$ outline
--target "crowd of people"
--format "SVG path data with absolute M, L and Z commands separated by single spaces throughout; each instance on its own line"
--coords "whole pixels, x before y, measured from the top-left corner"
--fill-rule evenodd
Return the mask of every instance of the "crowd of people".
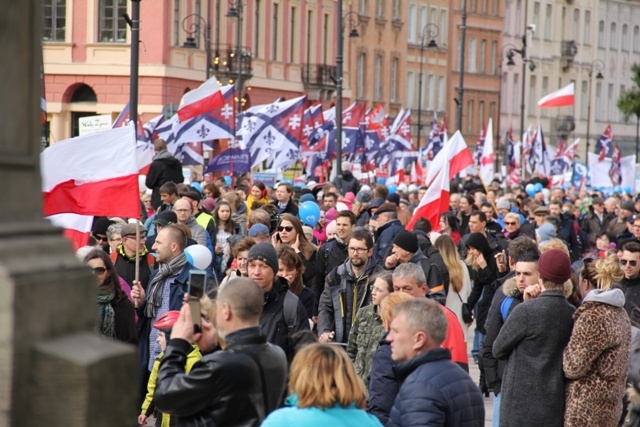
M 139 423 L 144 426 L 153 414 L 157 426 L 238 425 L 293 426 L 484 426 L 486 399 L 493 395 L 493 426 L 640 426 L 640 362 L 637 332 L 640 299 L 640 213 L 640 197 L 617 193 L 605 199 L 601 193 L 546 188 L 529 195 L 522 187 L 505 188 L 495 181 L 486 189 L 468 178 L 450 194 L 450 206 L 435 225 L 421 217 L 406 227 L 427 188 L 416 185 L 359 184 L 352 175 L 330 182 L 278 183 L 272 187 L 242 175 L 231 187 L 221 178 L 205 184 L 175 182 L 168 177 L 175 166 L 159 144 L 151 189 L 141 197 L 142 217 L 137 219 L 95 218 L 91 244 L 77 253 L 97 277 L 97 332 L 106 337 L 139 346 Z M 184 304 L 190 273 L 195 270 L 187 248 L 198 244 L 210 252 L 205 296 L 201 301 L 201 326 L 195 329 L 190 304 Z M 306 201 L 316 203 L 321 214 L 314 221 L 298 213 Z M 470 362 L 479 365 L 479 384 L 468 375 Z

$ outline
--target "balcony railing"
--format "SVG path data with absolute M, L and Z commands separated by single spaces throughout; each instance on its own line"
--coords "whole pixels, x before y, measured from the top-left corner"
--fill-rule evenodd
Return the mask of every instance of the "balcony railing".
M 213 51 L 212 65 L 213 73 L 219 78 L 230 78 L 234 79 L 239 76 L 246 80 L 252 77 L 252 56 L 250 51 L 246 46 L 226 45 L 218 45 Z
M 336 84 L 337 66 L 324 64 L 305 64 L 303 67 L 302 79 L 305 86 L 335 88 Z

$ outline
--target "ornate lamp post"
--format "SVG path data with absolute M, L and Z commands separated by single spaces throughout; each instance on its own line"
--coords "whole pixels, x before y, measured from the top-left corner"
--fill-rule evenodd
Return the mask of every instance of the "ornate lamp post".
M 420 65 L 419 82 L 418 105 L 417 141 L 417 146 L 420 147 L 421 128 L 422 126 L 421 122 L 422 108 L 422 100 L 423 70 L 423 55 L 425 40 L 425 36 L 428 36 L 429 40 L 427 47 L 430 49 L 434 49 L 438 47 L 435 39 L 439 34 L 439 27 L 434 24 L 426 24 L 421 31 L 420 48 Z
M 198 44 L 194 36 L 200 37 L 202 33 L 205 42 L 206 60 L 206 79 L 208 80 L 210 76 L 211 58 L 211 48 L 210 39 L 211 25 L 201 16 L 197 14 L 190 14 L 183 19 L 182 24 L 183 29 L 189 35 L 183 45 L 186 48 L 198 48 Z

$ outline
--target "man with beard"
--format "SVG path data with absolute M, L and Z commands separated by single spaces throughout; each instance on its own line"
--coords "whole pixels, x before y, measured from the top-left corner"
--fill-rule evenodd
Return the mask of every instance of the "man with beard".
M 366 230 L 355 230 L 348 242 L 348 250 L 349 258 L 342 264 L 331 271 L 327 276 L 325 287 L 319 301 L 318 332 L 320 342 L 332 342 L 347 343 L 351 326 L 359 309 L 371 303 L 370 279 L 374 274 L 382 269 L 372 258 L 373 250 L 373 241 L 371 235 Z

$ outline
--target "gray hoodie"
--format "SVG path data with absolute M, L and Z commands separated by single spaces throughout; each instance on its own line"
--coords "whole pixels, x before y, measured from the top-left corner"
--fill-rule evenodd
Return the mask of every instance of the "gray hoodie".
M 623 291 L 616 288 L 612 288 L 607 290 L 595 289 L 589 292 L 585 298 L 584 298 L 583 302 L 596 302 L 606 304 L 617 307 L 624 307 L 625 303 L 625 297 Z

